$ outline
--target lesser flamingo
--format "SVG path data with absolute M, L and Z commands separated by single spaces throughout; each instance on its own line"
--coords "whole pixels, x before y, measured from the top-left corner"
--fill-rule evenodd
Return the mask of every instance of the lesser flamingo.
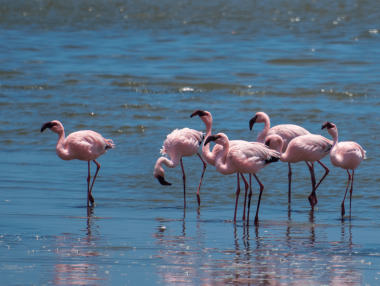
M 191 156 L 197 154 L 203 163 L 203 170 L 198 189 L 197 194 L 198 205 L 200 205 L 200 196 L 199 194 L 201 186 L 203 176 L 207 166 L 206 162 L 202 158 L 198 152 L 204 136 L 202 132 L 187 128 L 173 130 L 172 134 L 167 135 L 167 139 L 164 141 L 164 145 L 161 154 L 163 155 L 167 154 L 172 159 L 170 160 L 165 157 L 159 158 L 156 163 L 153 174 L 156 179 L 163 185 L 172 185 L 165 180 L 165 174 L 161 164 L 165 164 L 168 168 L 175 168 L 181 162 L 181 166 L 183 175 L 184 197 L 184 208 L 186 208 L 186 184 L 185 186 L 186 178 L 182 161 L 182 157 L 186 157 Z
M 327 128 L 328 133 L 333 137 L 333 145 L 331 150 L 330 159 L 333 166 L 342 168 L 346 170 L 348 174 L 348 182 L 346 190 L 343 201 L 341 205 L 341 216 L 343 217 L 345 213 L 345 209 L 344 204 L 346 195 L 351 181 L 350 198 L 350 218 L 351 216 L 351 203 L 353 188 L 354 174 L 354 170 L 357 169 L 363 160 L 366 159 L 366 152 L 360 145 L 355 142 L 350 141 L 342 142 L 338 142 L 338 130 L 335 124 L 328 122 L 324 122 L 321 129 Z M 348 170 L 352 170 L 352 180 L 350 174 Z
M 323 176 L 317 185 L 316 184 L 314 169 L 314 162 L 319 161 L 330 153 L 331 148 L 333 142 L 322 136 L 309 134 L 311 135 L 307 135 L 299 136 L 291 140 L 285 152 L 281 156 L 280 161 L 284 162 L 293 163 L 297 163 L 303 161 L 308 165 L 311 176 L 312 184 L 312 192 L 309 196 L 308 199 L 313 210 L 318 201 L 315 192 L 318 187 L 327 175 L 327 173 Z M 275 134 L 273 134 L 268 136 L 265 140 L 265 144 L 270 148 L 280 152 L 283 150 L 283 145 L 284 145 L 282 137 Z
M 204 144 L 202 148 L 202 154 L 206 162 L 211 165 L 215 167 L 215 162 L 217 157 L 223 148 L 221 145 L 215 145 L 211 152 L 210 149 L 210 144 Z M 206 138 L 211 135 L 212 125 L 213 119 L 211 113 L 207 111 L 197 110 L 190 115 L 190 119 L 195 116 L 199 116 L 201 120 L 205 123 L 206 128 L 206 132 L 205 137 Z M 248 190 L 248 184 L 242 173 L 240 174 L 244 182 L 245 186 L 245 196 L 244 203 L 243 216 L 242 220 L 245 220 L 246 201 Z M 247 141 L 239 140 L 229 140 L 230 147 L 237 145 L 237 144 L 248 143 Z M 239 175 L 237 178 L 238 182 L 238 186 L 237 193 L 240 192 L 240 188 Z
M 266 113 L 262 112 L 257 112 L 254 117 L 250 120 L 249 125 L 251 131 L 253 126 L 256 123 L 265 123 L 264 128 L 257 137 L 257 142 L 264 143 L 266 137 L 270 135 L 275 134 L 279 135 L 283 139 L 283 143 L 282 154 L 286 151 L 289 144 L 291 140 L 299 136 L 306 135 L 310 135 L 311 133 L 302 127 L 297 125 L 289 124 L 283 124 L 275 126 L 270 129 L 270 121 L 269 117 Z M 291 182 L 292 172 L 290 162 L 288 162 L 288 170 L 289 168 L 288 177 L 289 184 L 288 187 L 288 202 L 291 203 Z M 325 170 L 325 177 L 329 173 L 329 169 L 319 160 L 317 161 Z
M 246 173 L 253 174 L 260 186 L 260 193 L 257 208 L 255 219 L 255 224 L 258 225 L 258 215 L 262 192 L 263 192 L 264 186 L 260 181 L 256 175 L 265 165 L 273 162 L 277 162 L 280 157 L 280 153 L 269 149 L 263 144 L 255 142 L 253 143 L 238 144 L 230 148 L 228 137 L 224 133 L 219 133 L 206 138 L 205 145 L 212 141 L 222 146 L 223 150 L 218 155 L 216 159 L 215 166 L 218 172 L 224 175 L 227 175 L 237 173 L 237 177 L 241 173 Z M 252 192 L 252 187 L 249 194 L 247 223 L 249 223 L 250 207 Z M 234 221 L 236 221 L 236 212 L 239 194 L 237 191 L 236 197 Z M 251 179 L 250 184 L 251 186 Z
M 93 207 L 95 201 L 92 195 L 92 191 L 94 183 L 101 165 L 95 160 L 104 153 L 106 153 L 107 149 L 112 149 L 115 145 L 112 140 L 103 138 L 99 133 L 89 130 L 78 131 L 71 134 L 65 138 L 64 127 L 59 121 L 55 120 L 53 121 L 44 123 L 41 128 L 41 132 L 48 128 L 53 132 L 58 134 L 58 141 L 56 147 L 56 152 L 59 158 L 66 160 L 71 160 L 75 159 L 89 162 L 88 163 L 87 192 L 87 207 L 89 207 L 89 201 Z M 90 188 L 90 161 L 92 161 L 98 166 L 92 183 Z

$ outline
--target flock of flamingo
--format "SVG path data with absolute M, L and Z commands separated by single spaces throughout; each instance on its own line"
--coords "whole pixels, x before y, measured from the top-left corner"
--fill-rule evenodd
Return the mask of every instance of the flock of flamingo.
M 241 140 L 230 140 L 224 133 L 212 134 L 212 115 L 209 111 L 195 110 L 190 117 L 199 116 L 206 126 L 206 134 L 189 128 L 177 129 L 167 136 L 160 154 L 169 156 L 171 160 L 165 157 L 159 158 L 155 165 L 153 175 L 163 185 L 172 185 L 165 180 L 165 174 L 162 164 L 174 169 L 180 162 L 183 175 L 184 197 L 184 205 L 186 209 L 186 177 L 183 166 L 182 157 L 198 155 L 203 164 L 203 170 L 197 192 L 198 205 L 200 205 L 200 189 L 207 164 L 214 166 L 218 172 L 224 175 L 237 174 L 237 186 L 234 216 L 235 223 L 240 187 L 239 177 L 241 176 L 245 185 L 245 194 L 243 220 L 245 220 L 247 193 L 248 199 L 247 224 L 249 219 L 252 191 L 251 174 L 255 177 L 260 187 L 260 191 L 254 224 L 259 225 L 258 216 L 261 198 L 264 186 L 256 175 L 261 169 L 274 162 L 280 161 L 288 163 L 289 170 L 288 175 L 289 180 L 288 197 L 289 203 L 291 199 L 291 163 L 297 163 L 303 161 L 307 164 L 311 175 L 312 191 L 308 198 L 312 211 L 318 202 L 316 195 L 317 188 L 328 174 L 329 170 L 320 160 L 329 154 L 332 165 L 347 170 L 348 176 L 348 182 L 341 208 L 341 216 L 345 215 L 345 199 L 351 182 L 350 195 L 350 217 L 351 215 L 351 201 L 353 189 L 354 171 L 366 157 L 366 153 L 360 145 L 355 142 L 338 142 L 338 131 L 335 124 L 328 122 L 323 122 L 322 129 L 326 129 L 332 137 L 332 141 L 320 135 L 312 134 L 300 126 L 289 124 L 278 125 L 271 128 L 269 116 L 263 112 L 257 112 L 248 124 L 251 131 L 255 123 L 264 123 L 264 128 L 259 134 L 255 143 Z M 64 127 L 59 121 L 56 120 L 42 124 L 41 132 L 48 128 L 59 136 L 56 148 L 57 155 L 64 160 L 76 159 L 88 162 L 87 193 L 87 206 L 94 205 L 94 199 L 92 195 L 93 186 L 100 167 L 96 159 L 107 151 L 115 146 L 112 140 L 103 138 L 100 134 L 90 130 L 79 131 L 72 133 L 65 138 Z M 325 170 L 325 174 L 316 185 L 314 166 L 317 161 Z M 91 185 L 90 160 L 98 166 Z M 199 148 L 203 141 L 202 154 L 204 158 L 199 154 Z M 209 142 L 217 143 L 211 151 Z M 249 185 L 247 182 L 243 174 L 249 174 Z M 250 191 L 248 195 L 248 187 L 250 187 Z M 349 171 L 352 170 L 352 177 Z

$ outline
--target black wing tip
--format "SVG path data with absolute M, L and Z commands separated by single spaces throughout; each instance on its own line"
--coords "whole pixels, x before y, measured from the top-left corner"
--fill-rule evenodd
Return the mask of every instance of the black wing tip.
M 165 181 L 164 177 L 163 177 L 159 175 L 157 178 L 161 185 L 165 185 L 169 186 L 173 184 L 166 182 L 168 181 Z
M 274 157 L 271 156 L 271 157 L 265 160 L 265 164 L 264 165 L 275 162 L 278 162 L 280 158 Z

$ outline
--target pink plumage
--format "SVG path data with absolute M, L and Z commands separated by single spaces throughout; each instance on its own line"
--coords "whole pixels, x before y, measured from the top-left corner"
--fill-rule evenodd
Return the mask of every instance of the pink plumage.
M 200 196 L 199 194 L 203 176 L 207 165 L 201 157 L 198 152 L 201 144 L 204 137 L 202 132 L 187 128 L 177 129 L 168 135 L 164 143 L 163 149 L 161 149 L 161 155 L 167 155 L 172 159 L 170 160 L 165 157 L 159 158 L 156 163 L 153 174 L 156 179 L 163 185 L 172 185 L 165 180 L 165 174 L 161 164 L 165 164 L 168 168 L 175 168 L 180 162 L 182 169 L 183 174 L 184 194 L 184 206 L 186 209 L 186 185 L 185 187 L 186 178 L 184 170 L 182 161 L 182 157 L 194 156 L 192 155 L 197 154 L 202 161 L 204 166 L 203 171 L 199 185 L 198 189 L 197 194 L 198 205 L 200 205 Z
M 224 133 L 219 133 L 206 138 L 205 145 L 212 141 L 222 146 L 223 150 L 218 155 L 215 162 L 215 166 L 218 172 L 224 175 L 244 173 L 253 174 L 260 185 L 260 194 L 255 219 L 255 224 L 258 224 L 258 214 L 261 197 L 264 187 L 257 177 L 256 174 L 267 164 L 278 161 L 281 155 L 279 152 L 267 148 L 264 144 L 255 142 L 250 143 L 238 144 L 230 148 L 228 137 Z M 252 189 L 249 194 L 248 211 L 248 217 L 247 222 L 249 222 L 249 216 L 250 204 L 252 193 Z M 234 221 L 236 221 L 236 210 L 238 195 L 236 200 Z
M 101 165 L 96 160 L 98 157 L 107 152 L 107 149 L 112 149 L 115 145 L 112 140 L 103 138 L 99 133 L 89 130 L 78 131 L 71 134 L 65 138 L 65 134 L 63 125 L 59 121 L 55 120 L 53 121 L 44 123 L 41 128 L 41 132 L 48 128 L 59 136 L 56 148 L 56 152 L 59 157 L 64 160 L 71 160 L 75 159 L 89 162 L 88 163 L 88 176 L 87 180 L 88 184 L 87 197 L 87 207 L 90 201 L 93 206 L 94 204 L 94 199 L 92 195 L 92 189 L 99 170 Z M 92 161 L 98 166 L 90 189 L 90 161 Z
M 322 136 L 309 134 L 311 135 L 307 135 L 299 136 L 291 140 L 285 152 L 281 156 L 280 161 L 284 162 L 293 163 L 297 163 L 303 161 L 308 165 L 311 176 L 312 184 L 312 192 L 308 198 L 312 209 L 318 203 L 315 193 L 316 190 L 327 174 L 324 175 L 317 185 L 316 184 L 314 170 L 314 162 L 321 160 L 323 158 L 329 154 L 332 147 L 333 142 Z M 276 134 L 268 135 L 265 140 L 265 144 L 271 148 L 276 150 L 280 153 L 283 148 L 283 140 L 280 136 Z
M 338 142 L 338 132 L 337 128 L 335 124 L 329 122 L 326 122 L 322 125 L 322 129 L 327 128 L 328 133 L 333 137 L 333 145 L 331 150 L 330 159 L 333 166 L 342 168 L 346 170 L 348 174 L 348 182 L 346 190 L 343 201 L 341 207 L 341 212 L 342 218 L 345 213 L 345 209 L 344 204 L 346 195 L 351 181 L 350 198 L 350 217 L 351 215 L 351 203 L 353 188 L 354 174 L 354 170 L 357 169 L 363 160 L 366 159 L 366 152 L 360 145 L 355 142 L 350 141 L 344 142 Z M 350 176 L 349 170 L 352 170 L 352 181 Z
M 269 117 L 266 113 L 262 112 L 257 112 L 255 116 L 249 121 L 250 131 L 255 123 L 265 123 L 264 129 L 260 132 L 257 138 L 257 142 L 264 143 L 266 138 L 271 135 L 277 135 L 281 137 L 283 141 L 283 146 L 281 152 L 284 153 L 287 149 L 289 144 L 293 139 L 297 137 L 312 134 L 301 126 L 290 124 L 284 124 L 275 126 L 270 129 L 270 121 Z M 288 202 L 291 203 L 291 176 L 292 178 L 291 164 L 292 162 L 288 162 L 288 170 L 289 168 L 288 177 L 289 182 L 288 191 Z M 319 160 L 316 161 L 325 169 L 325 173 L 322 179 L 326 177 L 330 170 Z M 314 168 L 313 163 L 311 166 L 308 164 L 310 171 L 310 167 Z

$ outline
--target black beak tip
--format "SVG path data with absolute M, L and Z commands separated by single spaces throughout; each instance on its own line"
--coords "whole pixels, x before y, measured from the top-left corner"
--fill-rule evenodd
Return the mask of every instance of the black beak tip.
M 168 181 L 165 181 L 164 177 L 160 176 L 157 177 L 159 178 L 157 178 L 161 185 L 165 185 L 169 186 L 173 184 L 166 182 Z

